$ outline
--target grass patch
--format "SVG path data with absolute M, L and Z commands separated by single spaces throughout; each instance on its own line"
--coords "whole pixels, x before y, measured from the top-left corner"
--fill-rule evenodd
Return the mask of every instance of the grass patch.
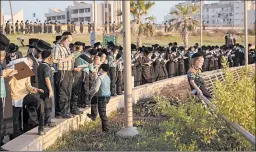
M 174 100 L 173 95 L 168 95 L 172 93 L 165 90 L 171 86 L 168 86 L 152 97 L 142 99 L 133 107 L 134 115 L 134 125 L 139 130 L 140 134 L 136 137 L 124 139 L 117 136 L 116 133 L 124 126 L 124 116 L 123 109 L 120 109 L 112 114 L 110 118 L 110 132 L 105 134 L 101 133 L 101 126 L 98 119 L 96 122 L 86 123 L 85 126 L 81 126 L 78 130 L 69 132 L 61 138 L 57 140 L 56 144 L 46 150 L 53 151 L 132 151 L 199 151 L 213 151 L 254 150 L 253 146 L 239 136 L 240 135 L 227 126 L 225 122 L 213 116 L 208 109 L 205 109 L 201 102 L 198 102 L 196 98 L 188 96 L 178 97 Z M 164 95 L 160 95 L 162 91 Z

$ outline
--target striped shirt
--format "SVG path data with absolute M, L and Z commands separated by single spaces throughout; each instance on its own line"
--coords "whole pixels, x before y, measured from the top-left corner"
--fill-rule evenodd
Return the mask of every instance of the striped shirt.
M 71 55 L 71 53 L 70 49 L 64 46 L 62 45 L 64 44 L 56 44 L 53 50 L 53 57 L 54 61 L 58 61 L 62 59 L 66 58 Z M 64 62 L 55 64 L 58 66 L 56 66 L 57 70 L 72 71 L 73 69 L 73 62 L 71 61 L 66 61 Z

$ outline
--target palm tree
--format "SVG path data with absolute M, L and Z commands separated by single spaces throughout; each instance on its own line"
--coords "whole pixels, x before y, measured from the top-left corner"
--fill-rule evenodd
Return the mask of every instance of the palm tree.
M 177 31 L 179 31 L 182 37 L 184 44 L 185 47 L 188 47 L 188 40 L 189 34 L 196 31 L 196 27 L 200 24 L 198 23 L 200 22 L 195 19 L 195 15 L 199 10 L 199 6 L 195 4 L 191 4 L 193 5 L 184 5 L 186 6 L 178 5 L 176 6 L 176 10 L 171 12 L 170 13 L 170 14 L 175 16 L 175 18 L 174 18 L 169 21 L 171 24 L 170 29 L 168 30 L 172 31 L 174 29 Z
M 153 23 L 156 19 L 156 17 L 155 16 L 148 16 L 150 17 L 146 17 L 145 20 L 152 21 Z
M 142 17 L 148 14 L 149 10 L 155 5 L 155 2 L 151 2 L 150 0 L 139 0 L 135 1 L 131 1 L 130 4 L 130 12 L 133 18 L 132 23 L 136 25 L 136 28 L 134 28 L 138 30 L 136 30 L 137 36 L 137 46 L 142 46 L 142 36 L 145 32 L 143 31 L 146 29 L 149 30 L 151 30 L 150 34 L 155 33 L 150 29 L 155 29 L 153 28 L 151 28 L 152 27 L 151 26 L 147 26 L 143 24 L 142 23 Z M 122 15 L 122 12 L 118 12 L 118 15 Z M 133 29 L 132 31 L 134 32 L 135 30 Z M 149 27 L 150 27 L 149 29 L 146 28 Z M 119 25 L 118 27 L 120 27 Z
M 132 0 L 131 5 L 131 13 L 132 13 L 134 17 L 135 15 L 135 19 L 137 22 L 138 29 L 137 42 L 137 46 L 142 46 L 142 36 L 144 33 L 145 25 L 141 23 L 143 22 L 141 20 L 143 16 L 147 15 L 149 11 L 155 4 L 155 2 L 148 1 L 144 0 L 140 0 L 136 2 L 133 2 Z M 152 31 L 151 33 L 153 33 Z

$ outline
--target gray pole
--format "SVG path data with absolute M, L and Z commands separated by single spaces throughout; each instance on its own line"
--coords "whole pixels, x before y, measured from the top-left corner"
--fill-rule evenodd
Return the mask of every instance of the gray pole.
M 2 30 L 2 14 L 3 16 L 2 11 L 2 0 L 0 0 L 0 33 L 1 35 L 3 31 Z M 4 23 L 3 22 L 3 24 L 4 24 Z
M 94 32 L 95 38 L 94 42 L 96 43 L 96 38 L 97 40 L 96 36 L 97 38 L 96 30 L 97 32 L 96 25 L 96 0 L 94 0 Z
M 118 136 L 125 137 L 130 137 L 134 136 L 138 134 L 138 132 L 134 126 L 133 128 L 133 116 L 132 103 L 133 105 L 132 98 L 132 83 L 131 64 L 131 39 L 130 20 L 130 1 L 122 1 L 123 7 L 123 30 L 123 36 L 124 56 L 124 102 L 125 108 L 124 106 L 125 116 L 125 128 L 121 129 L 117 134 Z
M 248 5 L 247 4 L 247 0 L 244 0 L 244 41 L 245 45 L 244 43 L 245 51 L 245 65 L 248 65 L 248 19 L 247 21 L 248 17 L 248 10 L 247 12 L 248 8 L 247 10 Z
M 107 20 L 106 18 L 107 26 L 106 24 L 107 27 L 107 31 L 106 32 L 108 35 L 109 31 L 109 21 L 110 23 L 109 18 L 109 5 L 108 0 L 106 0 L 107 8 L 107 15 L 106 13 Z M 104 5 L 104 7 L 105 7 L 105 6 Z M 105 14 L 105 13 L 104 12 L 104 14 Z
M 203 19 L 202 15 L 203 9 L 203 4 L 202 0 L 200 2 L 200 45 L 202 48 L 203 42 L 203 31 L 202 27 L 203 25 Z

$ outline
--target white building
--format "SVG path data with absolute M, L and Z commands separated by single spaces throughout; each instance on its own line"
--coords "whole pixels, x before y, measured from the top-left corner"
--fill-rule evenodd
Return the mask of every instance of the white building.
M 242 1 L 221 1 L 209 4 L 204 4 L 203 7 L 203 23 L 210 26 L 243 26 L 244 24 L 244 2 Z M 255 23 L 255 1 L 248 1 L 248 25 L 250 26 Z M 168 21 L 174 17 L 175 16 L 170 15 L 166 15 L 164 19 L 166 21 Z M 195 18 L 200 19 L 200 11 L 196 14 Z M 189 3 L 190 2 L 185 2 L 177 5 L 185 5 Z M 175 10 L 175 7 L 172 7 L 170 11 Z M 200 2 L 197 2 L 198 5 L 200 5 Z
M 73 5 L 68 7 L 63 11 L 60 10 L 55 8 L 53 9 L 49 9 L 49 12 L 45 14 L 46 19 L 49 20 L 54 21 L 52 22 L 57 21 L 61 23 L 66 23 L 69 21 L 74 22 L 77 24 L 81 23 L 79 22 L 83 22 L 86 24 L 90 22 L 96 22 L 94 23 L 98 25 L 102 27 L 107 20 L 107 16 L 109 16 L 109 18 L 108 22 L 114 23 L 113 22 L 119 23 L 122 21 L 122 17 L 119 17 L 118 14 L 119 11 L 122 11 L 122 2 L 120 1 L 105 1 L 99 4 L 96 3 L 95 10 L 95 12 L 94 9 L 94 4 L 92 3 L 78 2 L 74 1 Z M 95 18 L 94 20 L 94 11 L 95 13 L 96 11 Z M 109 8 L 109 12 L 108 14 L 107 8 Z
M 20 21 L 24 21 L 24 14 L 23 9 L 19 11 L 18 12 L 13 14 L 13 20 L 15 24 L 18 19 L 19 23 Z M 11 15 L 4 15 L 3 18 L 5 24 L 8 20 L 11 24 L 12 23 L 12 19 Z

